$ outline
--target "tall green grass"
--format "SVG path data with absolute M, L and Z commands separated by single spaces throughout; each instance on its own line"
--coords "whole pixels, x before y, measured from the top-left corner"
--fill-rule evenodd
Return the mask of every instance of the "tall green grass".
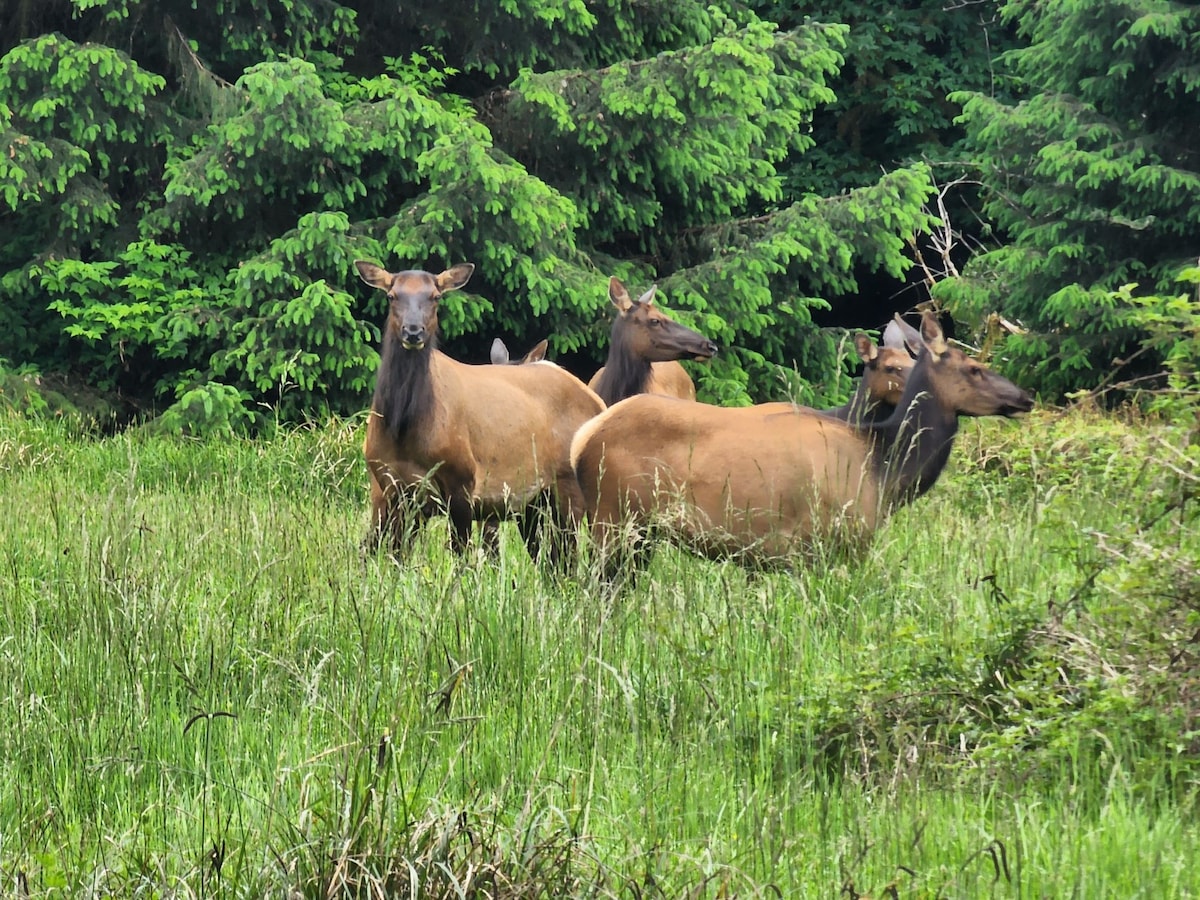
M 1200 895 L 1195 797 L 1197 748 L 1195 675 L 1172 670 L 1171 654 L 1188 654 L 1200 602 L 1186 578 L 1196 559 L 1194 446 L 1166 427 L 1079 415 L 967 426 L 950 473 L 929 495 L 893 517 L 863 558 L 784 573 L 756 573 L 662 549 L 634 590 L 612 593 L 587 570 L 565 577 L 536 567 L 507 527 L 499 556 L 448 554 L 445 522 L 431 523 L 404 564 L 360 552 L 367 507 L 357 422 L 286 432 L 269 441 L 192 442 L 127 435 L 93 440 L 59 423 L 0 418 L 0 742 L 0 887 L 33 896 L 686 896 L 1065 896 L 1180 897 Z

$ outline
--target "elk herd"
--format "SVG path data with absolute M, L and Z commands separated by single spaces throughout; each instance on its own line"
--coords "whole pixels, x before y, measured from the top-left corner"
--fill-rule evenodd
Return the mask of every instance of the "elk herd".
M 432 515 L 447 514 L 453 549 L 463 551 L 476 521 L 486 545 L 495 548 L 499 520 L 514 520 L 532 556 L 545 553 L 560 562 L 571 558 L 580 523 L 587 523 L 604 573 L 614 578 L 644 558 L 649 537 L 665 539 L 705 556 L 736 559 L 750 565 L 770 565 L 802 558 L 823 544 L 851 548 L 863 545 L 892 510 L 931 489 L 947 462 L 960 416 L 1013 416 L 1033 408 L 1030 395 L 948 343 L 935 316 L 925 313 L 918 331 L 896 316 L 878 346 L 863 333 L 854 337 L 864 376 L 846 406 L 820 411 L 782 402 L 727 408 L 697 402 L 693 383 L 679 360 L 709 360 L 719 349 L 712 341 L 668 317 L 654 304 L 654 286 L 635 300 L 616 277 L 609 280 L 609 297 L 616 309 L 606 362 L 587 384 L 546 358 L 545 340 L 517 361 L 497 338 L 488 365 L 461 364 L 437 349 L 438 307 L 443 294 L 464 287 L 475 266 L 458 264 L 437 275 L 417 269 L 392 273 L 364 260 L 355 265 L 363 281 L 387 294 L 388 310 L 364 447 L 371 494 L 370 547 L 386 540 L 393 555 L 403 557 L 420 523 Z

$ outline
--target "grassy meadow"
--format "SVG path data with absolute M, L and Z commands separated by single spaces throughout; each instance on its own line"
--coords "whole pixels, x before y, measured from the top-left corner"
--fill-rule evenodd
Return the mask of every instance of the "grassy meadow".
M 792 573 L 756 573 L 662 549 L 633 590 L 609 592 L 586 570 L 567 578 L 533 565 L 508 525 L 499 556 L 448 553 L 444 519 L 429 526 L 404 564 L 360 552 L 367 511 L 360 422 L 334 422 L 257 441 L 85 435 L 65 423 L 0 415 L 0 775 L 0 894 L 27 897 L 1063 897 L 1200 897 L 1200 590 L 1199 441 L 1182 428 L 1082 411 L 1040 411 L 1019 421 L 965 421 L 949 472 L 931 493 L 893 517 L 861 560 L 832 559 Z

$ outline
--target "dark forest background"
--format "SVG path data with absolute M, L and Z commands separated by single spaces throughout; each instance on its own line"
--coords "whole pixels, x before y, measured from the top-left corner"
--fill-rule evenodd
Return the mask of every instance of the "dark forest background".
M 0 381 L 3 400 L 24 410 L 53 407 L 52 385 L 95 391 L 121 420 L 151 418 L 168 429 L 201 432 L 356 412 L 367 406 L 376 365 L 383 300 L 355 278 L 352 260 L 367 257 L 393 270 L 476 263 L 471 283 L 442 304 L 443 347 L 459 360 L 484 362 L 494 336 L 518 352 L 548 336 L 553 357 L 585 378 L 603 361 L 610 319 L 606 283 L 615 274 L 639 292 L 655 282 L 664 306 L 722 346 L 713 364 L 693 369 L 703 400 L 736 404 L 786 396 L 826 405 L 846 396 L 853 363 L 844 328 L 879 329 L 892 313 L 934 304 L 962 340 L 1049 403 L 1087 394 L 1177 412 L 1194 403 L 1200 345 L 1197 256 L 1200 252 L 1200 11 L 1192 2 L 1071 0 L 872 0 L 769 3 L 599 0 L 348 4 L 323 0 L 10 0 L 0 6 Z

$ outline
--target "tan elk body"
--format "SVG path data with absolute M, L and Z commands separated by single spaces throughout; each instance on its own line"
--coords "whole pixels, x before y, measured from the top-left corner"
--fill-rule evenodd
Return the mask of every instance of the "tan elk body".
M 651 529 L 703 554 L 759 562 L 790 557 L 827 538 L 854 545 L 868 538 L 895 507 L 927 491 L 939 477 L 948 457 L 960 416 L 1011 415 L 1030 409 L 1033 402 L 1024 391 L 947 344 L 935 319 L 927 315 L 922 324 L 924 345 L 895 411 L 884 421 L 854 423 L 783 403 L 731 409 L 643 394 L 622 401 L 583 426 L 572 443 L 572 460 L 596 542 L 605 556 L 619 550 L 629 525 L 639 534 Z
M 534 521 L 543 509 L 556 509 L 560 525 L 571 532 L 582 499 L 568 459 L 571 439 L 581 425 L 604 409 L 604 403 L 577 378 L 554 364 L 542 361 L 521 365 L 466 365 L 436 350 L 438 304 L 443 294 L 464 286 L 473 271 L 473 264 L 461 264 L 436 275 L 418 269 L 394 273 L 360 260 L 355 263 L 362 280 L 388 294 L 389 310 L 384 332 L 380 367 L 363 445 L 371 490 L 371 534 L 375 541 L 389 534 L 394 552 L 400 552 L 417 523 L 440 510 L 450 515 L 452 544 L 460 551 L 468 540 L 473 520 L 509 517 Z M 532 526 L 526 530 L 527 543 L 532 540 Z

